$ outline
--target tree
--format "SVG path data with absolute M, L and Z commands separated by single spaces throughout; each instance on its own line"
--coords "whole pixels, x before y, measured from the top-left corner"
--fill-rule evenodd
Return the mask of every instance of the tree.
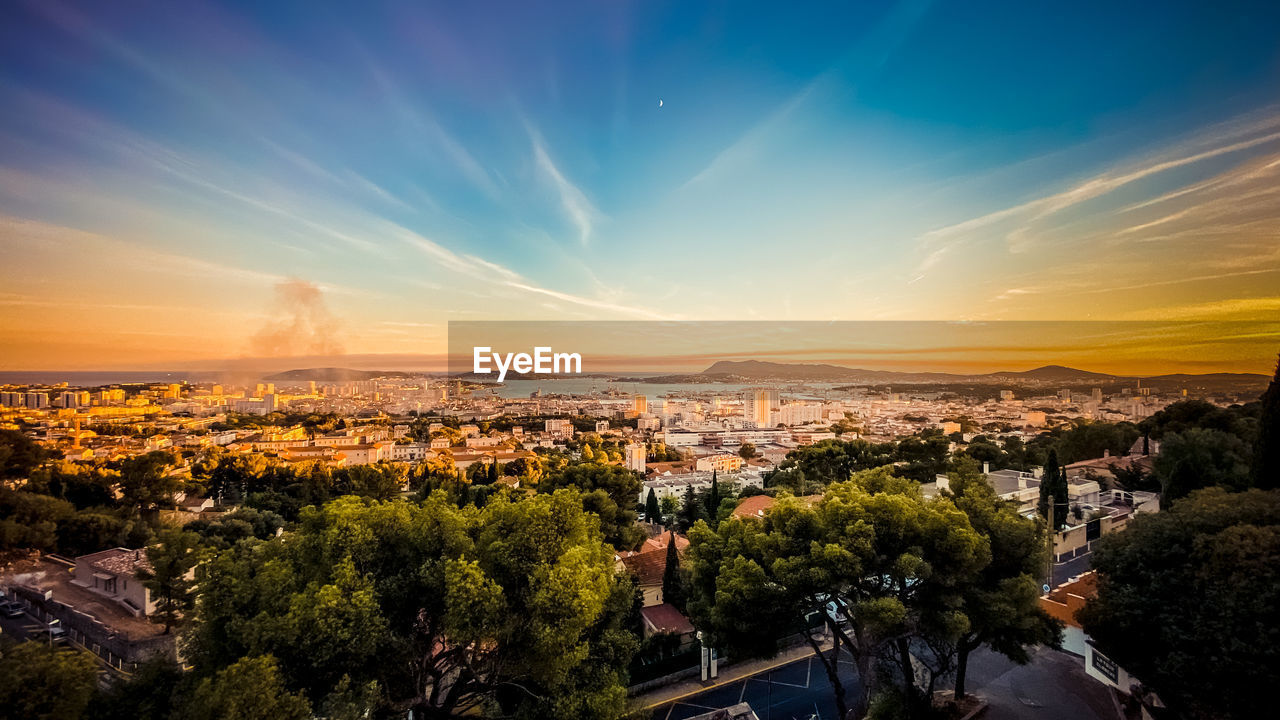
M 138 665 L 130 677 L 117 679 L 94 698 L 91 716 L 94 720 L 167 720 L 179 716 L 178 711 L 188 689 L 191 679 L 174 660 L 161 656 L 154 656 Z
M 717 515 L 720 503 L 720 494 L 717 473 L 714 469 L 710 487 L 706 497 L 707 511 L 708 521 L 715 527 Z
M 814 484 L 822 486 L 830 482 L 847 480 L 853 472 L 887 465 L 895 461 L 895 447 L 893 443 L 875 444 L 859 439 L 851 441 L 827 440 L 791 451 L 770 479 L 769 485 L 789 489 L 799 495 L 808 494 Z
M 682 531 L 688 531 L 698 520 L 706 517 L 705 503 L 698 497 L 692 485 L 688 485 L 686 490 L 684 498 L 677 516 L 678 524 Z
M 1280 606 L 1280 492 L 1255 490 L 1233 493 L 1215 487 L 1195 492 L 1160 513 L 1138 515 L 1124 532 L 1103 536 L 1092 559 L 1099 576 L 1097 595 L 1077 617 L 1101 651 L 1156 692 L 1176 717 L 1233 719 L 1265 717 L 1272 714 L 1275 669 L 1280 666 L 1280 624 L 1275 621 L 1275 609 Z
M 164 451 L 154 451 L 146 454 L 130 457 L 123 461 L 121 468 L 120 488 L 125 504 L 137 510 L 146 510 L 163 505 L 171 505 L 175 494 L 182 489 L 182 481 L 177 476 L 170 474 L 170 469 L 177 459 L 173 453 Z
M 39 642 L 26 642 L 16 645 L 6 644 L 0 652 L 0 718 L 18 720 L 68 720 L 82 717 L 93 696 L 97 681 L 97 664 L 87 652 L 57 650 Z
M 1261 398 L 1261 410 L 1256 438 L 1253 449 L 1252 483 L 1255 488 L 1272 489 L 1280 488 L 1280 360 L 1278 360 L 1275 375 Z
M 661 520 L 664 524 L 669 525 L 673 523 L 677 514 L 680 511 L 681 503 L 679 499 L 671 495 L 667 495 L 662 498 L 660 502 Z
M 637 501 L 643 485 L 638 474 L 621 466 L 587 463 L 563 467 L 545 477 L 538 485 L 539 492 L 548 493 L 561 488 L 573 487 L 581 491 L 589 509 L 601 517 L 601 528 L 607 541 L 621 549 L 636 548 L 644 539 L 644 531 L 635 525 Z
M 884 656 L 889 675 L 912 676 L 911 639 L 955 641 L 966 624 L 958 610 L 960 584 L 986 564 L 990 554 L 985 540 L 969 524 L 967 517 L 946 498 L 923 499 L 915 482 L 893 476 L 891 467 L 856 473 L 851 480 L 830 485 L 822 499 L 814 506 L 785 495 L 760 518 L 731 518 L 715 530 L 699 522 L 690 533 L 690 616 L 714 646 L 740 656 L 770 656 L 777 653 L 781 636 L 804 629 L 806 616 L 815 617 L 832 635 L 831 647 L 824 649 L 812 634 L 804 633 L 831 682 L 839 717 L 863 716 L 880 680 L 876 661 Z M 858 694 L 850 699 L 837 671 L 843 652 L 851 654 L 861 680 Z M 913 708 L 926 701 L 939 674 L 931 674 L 926 691 L 917 690 L 912 682 L 902 682 L 901 690 Z
M 0 479 L 16 479 L 28 477 L 32 471 L 48 458 L 48 454 L 44 448 L 20 431 L 8 429 L 0 429 Z
M 207 678 L 196 687 L 192 700 L 185 709 L 183 716 L 199 720 L 265 720 L 269 718 L 283 720 L 308 720 L 311 716 L 310 705 L 304 695 L 288 692 L 284 685 L 276 660 L 271 656 L 246 657 L 220 671 L 213 678 Z
M 654 488 L 649 488 L 646 500 L 645 511 L 645 517 L 646 521 L 653 523 L 661 521 L 661 515 L 658 502 Z
M 757 453 L 756 446 L 749 442 L 743 442 L 740 446 L 738 452 L 739 456 L 745 461 L 748 461 L 755 457 Z
M 1056 645 L 1060 642 L 1061 625 L 1040 607 L 1038 577 L 1045 559 L 1043 527 L 1033 519 L 1023 518 L 1015 504 L 1000 500 L 973 460 L 961 460 L 949 471 L 949 492 L 956 506 L 966 514 L 973 528 L 988 541 L 992 560 L 963 586 L 962 597 L 968 628 L 961 633 L 956 644 L 957 657 L 954 695 L 958 700 L 965 695 L 968 660 L 972 652 L 985 645 L 1020 664 L 1028 662 L 1027 646 Z
M 674 531 L 670 531 L 666 554 L 662 585 L 662 596 L 664 601 L 671 604 L 683 612 L 685 604 L 683 581 L 681 575 L 678 550 Z
M 375 681 L 382 689 L 381 712 L 432 718 L 500 715 L 517 718 L 617 717 L 625 710 L 625 671 L 637 642 L 625 627 L 635 587 L 615 571 L 614 550 L 603 542 L 595 515 L 585 510 L 577 490 L 564 489 L 513 501 L 509 493 L 496 493 L 483 508 L 457 506 L 442 492 L 433 493 L 420 504 L 346 497 L 303 511 L 297 531 L 274 541 L 245 540 L 198 567 L 201 595 L 187 653 L 198 673 L 212 674 L 244 657 L 271 655 L 277 659 L 285 688 L 301 690 L 317 705 L 347 678 L 351 688 L 362 688 Z
M 1037 509 L 1042 518 L 1049 519 L 1051 507 L 1052 511 L 1053 530 L 1060 530 L 1065 526 L 1068 512 L 1068 491 L 1065 473 L 1058 463 L 1058 456 L 1055 449 L 1050 449 L 1040 480 L 1039 499 Z
M 1161 508 L 1167 508 L 1174 502 L 1200 488 L 1218 486 L 1231 490 L 1243 490 L 1251 484 L 1249 456 L 1249 447 L 1241 438 L 1221 430 L 1192 427 L 1179 432 L 1166 433 L 1160 451 L 1154 462 L 1154 471 L 1161 484 Z
M 146 549 L 148 564 L 138 570 L 137 575 L 151 593 L 156 603 L 155 617 L 164 623 L 164 632 L 168 633 L 172 627 L 183 621 L 194 605 L 192 571 L 199 559 L 198 551 L 201 536 L 194 532 L 167 528 L 159 533 L 157 543 Z

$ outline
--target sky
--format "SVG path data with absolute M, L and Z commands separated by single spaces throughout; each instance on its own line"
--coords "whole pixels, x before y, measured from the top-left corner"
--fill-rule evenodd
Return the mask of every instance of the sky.
M 1280 5 L 1272 2 L 1069 3 L 900 1 L 817 4 L 730 2 L 246 2 L 10 0 L 0 13 L 0 370 L 201 367 L 260 358 L 345 357 L 380 365 L 445 351 L 449 321 L 481 320 L 954 320 L 1263 321 L 1280 316 Z M 1275 355 L 1254 352 L 1233 365 L 1269 373 Z

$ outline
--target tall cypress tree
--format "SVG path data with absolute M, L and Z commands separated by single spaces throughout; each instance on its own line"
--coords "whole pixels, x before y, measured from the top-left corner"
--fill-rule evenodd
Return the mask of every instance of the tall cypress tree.
M 683 583 L 679 570 L 679 558 L 674 531 L 670 531 L 669 536 L 662 586 L 662 593 L 663 601 L 673 605 L 683 613 L 685 603 Z
M 1050 506 L 1055 500 L 1055 496 L 1057 491 L 1059 468 L 1056 449 L 1050 449 L 1042 474 L 1040 481 L 1037 509 L 1042 518 L 1048 519 Z M 1055 507 L 1055 526 L 1057 522 L 1057 516 L 1061 514 L 1061 510 Z
M 1054 513 L 1055 521 L 1055 530 L 1060 530 L 1065 526 L 1069 505 L 1068 497 L 1069 493 L 1066 467 L 1062 466 L 1058 471 L 1056 483 L 1053 489 L 1053 500 L 1055 504 L 1055 509 Z
M 683 503 L 678 514 L 679 526 L 683 532 L 687 532 L 698 519 L 705 517 L 705 500 L 696 493 L 692 484 L 687 486 Z
M 1253 483 L 1256 488 L 1273 489 L 1280 487 L 1280 358 L 1278 358 L 1275 375 L 1261 399 L 1261 411 L 1253 455 Z
M 717 473 L 713 469 L 713 475 L 707 498 L 707 513 L 713 526 L 717 517 L 720 500 L 720 495 L 718 485 Z
M 646 500 L 645 514 L 647 522 L 658 522 L 660 518 L 660 511 L 654 488 L 650 488 Z

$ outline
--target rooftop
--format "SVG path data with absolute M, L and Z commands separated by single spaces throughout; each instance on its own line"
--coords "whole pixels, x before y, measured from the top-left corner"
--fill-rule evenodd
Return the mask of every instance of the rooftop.
M 645 607 L 640 610 L 643 621 L 657 633 L 670 633 L 687 634 L 695 631 L 690 622 L 679 610 L 669 603 L 664 603 L 657 605 Z
M 116 575 L 123 575 L 134 576 L 139 569 L 151 569 L 145 551 L 141 549 L 114 548 L 76 558 L 77 564 L 84 560 L 91 568 Z

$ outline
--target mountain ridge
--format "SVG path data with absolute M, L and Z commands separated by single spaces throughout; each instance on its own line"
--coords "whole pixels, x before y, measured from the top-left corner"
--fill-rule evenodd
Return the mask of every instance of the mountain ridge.
M 699 373 L 704 376 L 757 379 L 823 380 L 842 381 L 961 382 L 1037 381 L 1042 382 L 1113 382 L 1148 380 L 1191 382 L 1207 380 L 1266 381 L 1268 376 L 1251 373 L 1214 373 L 1196 374 L 1180 373 L 1156 375 L 1117 375 L 1077 369 L 1060 365 L 1046 365 L 1028 370 L 979 373 L 918 372 L 862 369 L 830 364 L 782 363 L 755 360 L 737 361 L 720 360 Z

